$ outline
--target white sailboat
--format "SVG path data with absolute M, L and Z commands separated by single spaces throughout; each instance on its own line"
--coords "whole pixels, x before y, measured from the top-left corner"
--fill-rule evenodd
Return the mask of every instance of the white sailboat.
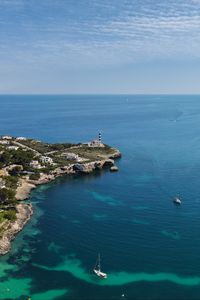
M 174 200 L 174 203 L 180 205 L 181 203 L 181 201 L 180 197 L 176 196 Z
M 102 278 L 106 279 L 107 278 L 107 274 L 102 272 L 101 270 L 100 261 L 100 254 L 98 254 L 98 257 L 96 263 L 94 267 L 94 270 L 93 270 L 96 275 Z

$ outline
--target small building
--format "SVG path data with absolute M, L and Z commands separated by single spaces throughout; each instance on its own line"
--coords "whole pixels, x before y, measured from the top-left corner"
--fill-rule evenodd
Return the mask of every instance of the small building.
M 41 162 L 45 164 L 53 164 L 53 159 L 47 156 L 41 156 L 40 159 Z
M 103 143 L 102 144 L 102 139 L 101 132 L 99 132 L 98 138 L 94 140 L 93 140 L 86 144 L 90 147 L 105 147 Z
M 0 144 L 3 145 L 8 145 L 9 143 L 9 141 L 5 140 L 0 140 Z
M 77 154 L 73 153 L 66 152 L 68 153 L 62 153 L 62 155 L 61 156 L 69 160 L 78 161 L 80 160 L 80 158 Z
M 12 140 L 12 136 L 2 136 L 1 139 L 6 140 Z
M 16 140 L 19 141 L 23 141 L 28 139 L 25 137 L 17 137 Z
M 94 140 L 90 142 L 89 141 L 87 145 L 90 147 L 105 147 L 103 143 L 97 139 L 95 140 Z
M 18 150 L 20 148 L 17 146 L 8 146 L 7 149 L 12 150 Z
M 30 166 L 35 169 L 41 169 L 42 167 L 40 163 L 39 164 L 38 160 L 34 160 L 30 162 Z

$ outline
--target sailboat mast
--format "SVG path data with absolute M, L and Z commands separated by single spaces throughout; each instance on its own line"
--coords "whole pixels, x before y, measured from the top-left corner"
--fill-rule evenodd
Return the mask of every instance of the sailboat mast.
M 98 260 L 99 272 L 100 270 L 100 252 L 98 255 Z

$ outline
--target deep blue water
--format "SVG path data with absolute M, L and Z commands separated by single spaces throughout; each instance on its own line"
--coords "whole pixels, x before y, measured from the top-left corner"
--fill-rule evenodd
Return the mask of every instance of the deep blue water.
M 200 223 L 200 96 L 161 96 L 0 96 L 0 135 L 8 134 L 16 136 L 25 136 L 50 142 L 61 142 L 65 141 L 84 142 L 94 138 L 101 131 L 104 142 L 120 149 L 123 159 L 116 161 L 120 172 L 114 173 L 106 171 L 86 176 L 73 176 L 61 178 L 50 184 L 40 187 L 32 193 L 31 198 L 35 208 L 35 213 L 31 221 L 13 243 L 12 251 L 4 257 L 0 258 L 0 299 L 39 299 L 145 299 L 200 299 L 200 237 L 199 233 Z M 99 251 L 102 257 L 102 270 L 108 273 L 108 280 L 97 280 L 91 272 Z M 172 199 L 178 193 L 183 199 L 181 207 L 173 206 Z

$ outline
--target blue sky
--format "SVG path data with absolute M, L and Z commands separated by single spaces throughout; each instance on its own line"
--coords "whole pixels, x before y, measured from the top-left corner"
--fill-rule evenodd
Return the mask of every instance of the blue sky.
M 39 93 L 104 93 L 200 93 L 200 0 L 70 0 L 0 0 L 0 93 Z

